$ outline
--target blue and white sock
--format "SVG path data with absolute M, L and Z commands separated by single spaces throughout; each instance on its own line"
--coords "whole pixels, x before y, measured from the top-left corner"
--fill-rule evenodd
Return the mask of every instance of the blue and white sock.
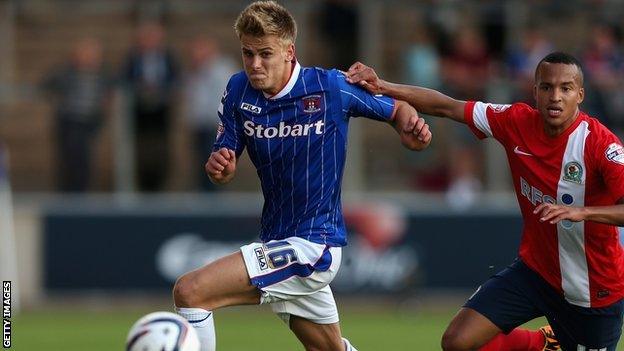
M 187 319 L 197 332 L 200 342 L 200 351 L 216 351 L 216 340 L 213 315 L 212 311 L 208 311 L 200 308 L 176 308 L 177 313 Z
M 349 341 L 345 338 L 343 337 L 342 339 L 345 345 L 345 351 L 357 351 L 357 349 L 351 345 Z

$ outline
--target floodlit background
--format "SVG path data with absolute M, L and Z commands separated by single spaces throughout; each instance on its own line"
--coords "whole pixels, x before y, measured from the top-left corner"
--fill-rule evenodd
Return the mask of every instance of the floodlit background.
M 134 320 L 152 310 L 171 310 L 170 288 L 178 275 L 232 251 L 257 237 L 261 198 L 256 174 L 246 155 L 241 160 L 235 181 L 218 189 L 210 184 L 202 169 L 215 134 L 217 105 L 229 76 L 241 69 L 238 40 L 231 25 L 248 0 L 0 0 L 0 274 L 12 283 L 13 348 L 17 350 L 122 350 L 125 334 Z M 351 120 L 348 158 L 343 187 L 345 214 L 350 233 L 343 266 L 333 285 L 341 308 L 344 333 L 361 349 L 436 350 L 447 322 L 478 284 L 513 260 L 519 240 L 520 221 L 503 150 L 493 141 L 478 142 L 466 127 L 426 116 L 435 136 L 431 148 L 421 153 L 403 150 L 391 128 L 363 119 Z M 298 21 L 297 57 L 302 65 L 346 69 L 357 60 L 373 66 L 384 79 L 438 89 L 456 98 L 502 103 L 522 101 L 532 104 L 531 92 L 535 63 L 554 49 L 571 52 L 583 61 L 587 96 L 582 108 L 599 119 L 619 135 L 624 137 L 624 47 L 622 41 L 624 3 L 614 0 L 494 1 L 323 0 L 307 1 L 282 1 Z M 222 350 L 294 350 L 300 346 L 267 308 L 245 307 L 216 312 L 218 342 Z M 144 54 L 148 57 L 146 66 L 139 63 Z

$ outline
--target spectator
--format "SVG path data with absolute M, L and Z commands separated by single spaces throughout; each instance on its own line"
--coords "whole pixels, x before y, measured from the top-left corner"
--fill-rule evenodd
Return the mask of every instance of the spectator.
M 444 58 L 443 75 L 447 90 L 455 92 L 455 95 L 464 96 L 475 96 L 484 97 L 486 85 L 489 77 L 490 63 L 490 59 L 484 37 L 478 31 L 473 28 L 465 28 L 458 31 L 453 42 L 450 54 Z
M 134 144 L 138 181 L 138 188 L 142 191 L 158 191 L 163 189 L 169 169 L 169 160 L 171 116 L 174 88 L 177 76 L 177 65 L 171 52 L 164 44 L 164 30 L 159 24 L 149 23 L 141 26 L 138 31 L 136 44 L 130 51 L 124 69 L 124 77 L 130 90 L 132 105 L 132 121 L 135 138 Z
M 55 126 L 54 131 L 56 139 L 57 175 L 58 189 L 65 192 L 83 192 L 87 190 L 91 181 L 91 166 L 90 162 L 95 136 L 99 130 L 110 106 L 113 86 L 111 76 L 104 67 L 102 63 L 102 48 L 100 42 L 94 39 L 85 39 L 80 41 L 75 45 L 69 62 L 51 73 L 44 79 L 43 88 L 53 100 L 55 112 Z
M 624 122 L 621 117 L 624 112 L 624 105 L 621 101 L 624 97 L 621 92 L 623 87 L 622 82 L 624 70 L 624 55 L 618 42 L 614 28 L 603 25 L 598 25 L 592 29 L 592 35 L 588 46 L 583 56 L 587 76 L 588 84 L 591 88 L 587 89 L 586 102 L 587 109 L 590 114 L 601 117 L 603 123 L 613 129 L 616 134 L 621 134 L 624 127 Z
M 533 93 L 534 77 L 534 69 L 539 61 L 554 49 L 553 44 L 545 37 L 541 28 L 530 27 L 526 29 L 521 38 L 520 45 L 512 47 L 507 57 L 507 67 L 513 81 L 516 86 L 515 96 L 514 100 L 524 102 L 530 105 L 534 103 Z
M 444 84 L 444 90 L 462 99 L 469 97 L 480 99 L 484 98 L 490 75 L 491 64 L 485 40 L 481 33 L 473 28 L 465 28 L 458 31 L 449 54 L 444 60 L 443 70 Z M 459 210 L 467 209 L 477 201 L 482 187 L 481 179 L 483 166 L 483 158 L 481 146 L 474 142 L 472 135 L 466 130 L 453 125 L 449 126 L 451 144 L 449 148 L 448 161 L 450 178 L 446 196 L 450 205 Z
M 433 44 L 429 34 L 426 28 L 417 28 L 412 33 L 413 38 L 412 43 L 408 46 L 405 57 L 407 83 L 427 87 L 433 89 L 438 89 L 440 85 L 440 59 L 437 50 Z
M 202 190 L 208 191 L 216 189 L 205 173 L 204 164 L 210 155 L 216 136 L 217 127 L 219 123 L 217 112 L 224 91 L 230 76 L 235 73 L 235 65 L 232 60 L 222 55 L 217 41 L 212 38 L 197 38 L 190 44 L 190 68 L 184 80 L 184 91 L 185 113 L 192 137 L 194 155 L 193 168 Z
M 437 136 L 437 142 L 432 144 L 427 153 L 405 153 L 409 161 L 410 172 L 413 178 L 409 180 L 418 190 L 431 191 L 444 191 L 449 185 L 448 164 L 446 158 L 448 145 L 443 128 L 438 119 L 427 119 L 434 130 L 438 130 Z M 440 66 L 440 55 L 433 42 L 431 33 L 426 26 L 416 28 L 411 32 L 412 40 L 406 48 L 404 59 L 406 83 L 435 89 L 439 89 L 441 85 Z

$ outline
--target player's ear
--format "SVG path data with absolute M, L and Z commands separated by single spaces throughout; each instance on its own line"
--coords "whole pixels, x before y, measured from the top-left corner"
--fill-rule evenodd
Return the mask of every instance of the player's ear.
M 533 87 L 533 97 L 535 102 L 537 103 L 537 84 L 534 84 Z
M 580 87 L 579 90 L 579 95 L 578 104 L 581 104 L 583 102 L 584 98 L 584 87 Z
M 285 53 L 286 53 L 285 57 L 285 61 L 290 62 L 294 60 L 295 58 L 295 47 L 294 43 L 290 43 L 288 44 L 287 44 Z

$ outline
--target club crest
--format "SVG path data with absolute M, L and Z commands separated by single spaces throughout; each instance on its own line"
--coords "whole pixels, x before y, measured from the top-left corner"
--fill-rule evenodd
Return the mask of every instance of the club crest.
M 313 113 L 321 111 L 322 100 L 321 99 L 321 95 L 311 95 L 303 98 L 302 97 L 303 112 L 308 113 Z
M 582 184 L 583 169 L 579 163 L 574 161 L 572 162 L 568 162 L 564 167 L 564 173 L 563 180 L 580 184 Z

